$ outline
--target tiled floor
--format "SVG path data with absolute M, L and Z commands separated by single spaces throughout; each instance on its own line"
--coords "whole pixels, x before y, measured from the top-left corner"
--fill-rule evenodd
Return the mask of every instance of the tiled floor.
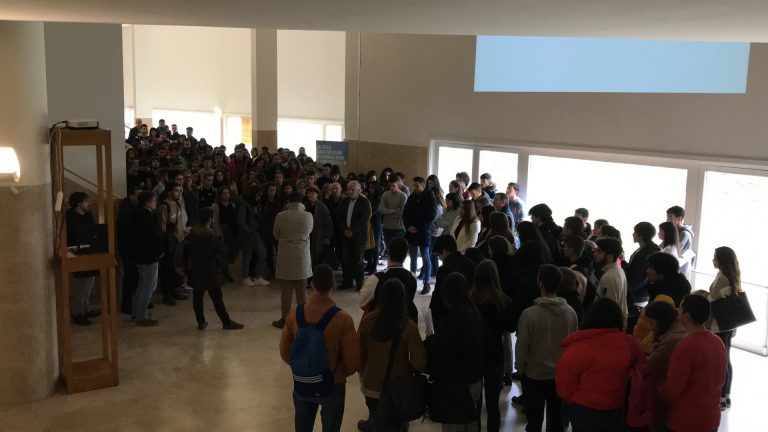
M 197 332 L 190 301 L 183 301 L 174 307 L 158 305 L 154 314 L 162 323 L 157 328 L 136 328 L 121 314 L 119 335 L 120 353 L 120 386 L 113 388 L 73 395 L 58 394 L 45 400 L 21 406 L 0 408 L 0 431 L 293 431 L 290 369 L 280 359 L 277 349 L 280 332 L 269 325 L 279 314 L 279 287 L 275 283 L 268 287 L 243 288 L 238 283 L 225 286 L 225 300 L 233 318 L 247 325 L 243 331 L 222 331 L 208 299 L 206 304 L 209 329 Z M 747 432 L 768 430 L 768 417 L 761 411 L 768 400 L 765 393 L 768 388 L 768 359 L 733 349 L 736 373 L 733 393 L 734 407 L 723 419 L 720 431 Z M 343 431 L 355 431 L 357 420 L 365 417 L 366 411 L 356 375 L 348 383 Z M 524 431 L 524 421 L 507 402 L 502 402 L 503 431 Z M 333 293 L 339 305 L 351 313 L 358 323 L 360 315 L 354 290 Z M 440 427 L 427 421 L 424 425 L 414 421 L 410 430 L 415 432 L 438 431 Z M 506 401 L 520 390 L 515 386 L 503 390 L 502 399 Z M 420 309 L 428 303 L 428 297 L 416 296 Z

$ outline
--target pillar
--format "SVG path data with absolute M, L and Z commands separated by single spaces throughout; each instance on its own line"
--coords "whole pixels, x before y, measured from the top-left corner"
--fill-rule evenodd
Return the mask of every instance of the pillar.
M 251 47 L 252 77 L 251 75 L 253 144 L 258 147 L 267 146 L 272 150 L 277 149 L 277 119 L 278 115 L 277 88 L 277 32 L 273 29 L 253 29 Z
M 42 23 L 0 21 L 0 56 L 10 60 L 0 71 L 0 146 L 12 146 L 20 159 L 21 177 L 13 190 L 6 184 L 0 186 L 0 303 L 0 405 L 19 404 L 46 397 L 53 392 L 57 373 L 55 306 L 52 258 L 52 213 L 47 122 L 47 98 L 44 29 Z

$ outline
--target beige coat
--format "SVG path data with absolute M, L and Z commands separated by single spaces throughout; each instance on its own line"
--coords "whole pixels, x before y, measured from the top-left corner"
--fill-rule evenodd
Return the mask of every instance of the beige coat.
M 313 276 L 310 251 L 310 237 L 313 227 L 313 215 L 306 211 L 302 203 L 290 203 L 277 215 L 272 233 L 278 242 L 276 278 L 284 280 L 302 280 Z

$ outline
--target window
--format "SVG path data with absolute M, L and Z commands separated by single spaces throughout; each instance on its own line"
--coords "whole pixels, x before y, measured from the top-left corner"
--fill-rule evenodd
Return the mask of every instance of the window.
M 331 121 L 280 118 L 278 121 L 278 147 L 284 148 L 288 148 L 298 154 L 298 148 L 304 147 L 307 155 L 314 160 L 316 157 L 316 141 L 320 140 L 333 141 L 343 141 L 343 123 Z
M 193 134 L 197 140 L 204 138 L 209 145 L 216 147 L 221 145 L 222 137 L 222 133 L 221 116 L 217 116 L 214 112 L 184 111 L 161 109 L 153 109 L 152 114 L 152 118 L 153 126 L 158 124 L 160 119 L 164 119 L 167 125 L 177 124 L 179 133 L 185 134 L 187 126 L 193 127 Z M 242 142 L 238 139 L 237 143 Z
M 135 126 L 135 109 L 132 107 L 124 107 L 124 131 L 125 137 L 127 140 L 130 130 Z
M 233 153 L 235 145 L 240 143 L 244 143 L 249 151 L 252 145 L 251 132 L 251 116 L 225 115 L 224 118 L 224 138 L 223 143 L 227 148 L 227 154 Z
M 508 183 L 517 181 L 518 154 L 514 153 L 498 151 L 479 150 L 479 176 L 486 172 L 492 175 L 492 181 L 496 184 L 498 191 L 505 191 Z
M 632 234 L 635 223 L 647 221 L 656 225 L 666 220 L 666 210 L 673 205 L 685 205 L 687 170 L 654 166 L 532 155 L 529 160 L 527 206 L 545 203 L 552 209 L 555 222 L 560 226 L 566 217 L 573 216 L 575 209 L 582 207 L 589 209 L 591 222 L 599 218 L 608 220 L 610 224 L 620 230 L 626 257 L 636 248 L 632 241 Z
M 497 36 L 477 36 L 475 75 L 475 92 L 577 92 L 664 93 L 746 93 L 746 89 L 750 44 L 741 42 L 714 42 L 545 37 Z
M 464 171 L 468 173 L 471 179 L 473 178 L 472 163 L 474 150 L 470 148 L 464 148 L 444 146 L 438 147 L 438 158 L 437 175 L 446 194 L 448 193 L 448 186 L 451 181 L 455 180 L 456 173 Z
M 694 232 L 699 235 L 698 251 L 696 270 L 696 288 L 707 289 L 717 271 L 712 262 L 715 248 L 722 246 L 730 246 L 735 252 L 739 261 L 742 277 L 742 283 L 758 321 L 739 329 L 737 339 L 752 345 L 762 346 L 766 343 L 768 292 L 768 268 L 765 264 L 765 246 L 768 242 L 768 232 L 763 228 L 768 218 L 768 206 L 765 201 L 768 196 L 768 172 L 754 172 L 750 174 L 731 172 L 705 171 L 700 228 Z

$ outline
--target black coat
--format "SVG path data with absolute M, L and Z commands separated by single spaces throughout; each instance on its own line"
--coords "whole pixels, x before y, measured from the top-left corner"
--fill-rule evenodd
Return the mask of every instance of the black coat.
M 359 242 L 364 245 L 367 239 L 367 234 L 368 226 L 371 214 L 371 208 L 368 200 L 364 196 L 360 195 L 355 202 L 352 214 L 351 223 L 348 227 L 347 222 L 347 214 L 350 203 L 350 200 L 347 196 L 340 201 L 336 209 L 337 226 L 341 229 L 342 233 L 346 229 L 352 230 L 352 238 L 346 240 Z M 341 238 L 346 239 L 346 237 Z
M 401 267 L 392 267 L 383 272 L 378 272 L 376 276 L 378 280 L 373 299 L 369 302 L 368 307 L 371 311 L 376 308 L 380 296 L 381 288 L 387 280 L 394 278 L 400 280 L 404 287 L 407 301 L 408 315 L 411 320 L 418 325 L 418 310 L 414 302 L 417 289 L 417 282 L 415 277 L 407 270 Z
M 445 306 L 441 295 L 440 288 L 447 276 L 453 273 L 461 273 L 467 280 L 470 285 L 474 277 L 475 266 L 473 262 L 458 251 L 448 255 L 437 271 L 434 291 L 429 305 L 435 329 L 439 329 L 445 316 Z
M 189 285 L 195 288 L 207 289 L 221 286 L 224 282 L 223 271 L 226 253 L 222 239 L 218 236 L 214 235 L 213 231 L 200 225 L 195 225 L 185 240 L 183 262 Z
M 671 276 L 666 276 L 658 282 L 646 284 L 646 288 L 649 295 L 649 302 L 653 302 L 656 296 L 663 294 L 671 297 L 674 301 L 676 307 L 679 307 L 684 297 L 690 294 L 692 289 L 690 283 L 682 273 L 676 273 Z
M 421 192 L 415 192 L 408 196 L 406 203 L 403 210 L 403 223 L 406 229 L 405 237 L 410 244 L 415 244 L 419 246 L 425 246 L 431 244 L 431 234 L 432 224 L 436 216 L 437 210 L 437 204 L 433 193 L 429 189 Z M 418 231 L 415 233 L 410 233 L 407 229 L 414 226 Z
M 161 230 L 158 221 L 157 214 L 152 212 L 145 208 L 138 208 L 131 218 L 132 232 L 133 234 L 131 247 L 134 252 L 134 259 L 137 264 L 152 264 L 159 261 L 164 252 L 163 240 L 165 235 Z
M 624 269 L 627 281 L 628 288 L 627 293 L 627 297 L 628 304 L 647 301 L 649 297 L 648 293 L 645 287 L 648 283 L 646 271 L 648 267 L 647 261 L 649 256 L 660 251 L 659 246 L 652 242 L 649 243 L 635 251 L 631 256 L 628 264 Z

